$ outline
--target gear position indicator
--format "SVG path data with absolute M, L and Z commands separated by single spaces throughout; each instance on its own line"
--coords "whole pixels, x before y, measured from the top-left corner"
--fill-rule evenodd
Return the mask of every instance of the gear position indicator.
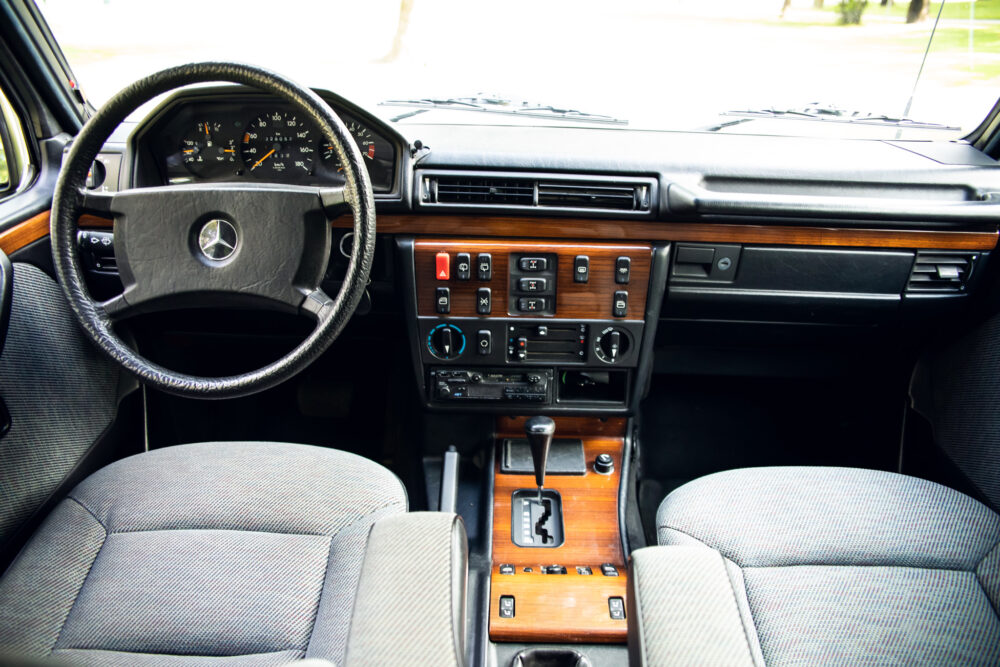
M 564 541 L 564 536 L 561 501 L 559 492 L 551 489 L 542 489 L 540 501 L 538 488 L 535 489 L 520 489 L 512 493 L 512 519 L 511 524 L 512 540 L 518 547 L 535 547 L 552 548 L 561 546 Z

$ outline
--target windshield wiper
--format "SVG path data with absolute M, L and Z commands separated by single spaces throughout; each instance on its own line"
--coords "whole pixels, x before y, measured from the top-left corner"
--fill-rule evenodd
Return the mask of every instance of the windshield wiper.
M 741 121 L 723 122 L 706 130 L 717 131 L 738 123 L 760 118 L 777 119 L 789 119 L 860 124 L 897 127 L 901 129 L 920 129 L 954 131 L 960 131 L 962 128 L 931 122 L 917 121 L 907 118 L 840 109 L 832 105 L 827 106 L 811 104 L 799 109 L 773 109 L 775 108 L 725 111 L 720 115 L 740 117 Z
M 590 113 L 572 109 L 492 97 L 476 96 L 478 97 L 446 98 L 423 98 L 404 100 L 387 100 L 379 103 L 384 106 L 414 107 L 416 111 L 408 112 L 392 118 L 393 122 L 433 109 L 443 109 L 481 112 L 550 119 L 554 118 L 570 120 L 587 123 L 595 123 L 619 125 L 627 125 L 629 121 L 602 114 Z

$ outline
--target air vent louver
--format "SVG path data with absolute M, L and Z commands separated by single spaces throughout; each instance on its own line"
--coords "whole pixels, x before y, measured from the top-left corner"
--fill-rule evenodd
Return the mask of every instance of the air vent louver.
M 473 178 L 445 177 L 436 178 L 436 202 L 441 203 L 472 204 L 508 204 L 530 206 L 534 203 L 534 182 L 530 180 L 502 179 L 485 177 L 481 178 Z
M 417 170 L 417 194 L 419 206 L 459 209 L 478 207 L 519 210 L 528 208 L 572 214 L 587 211 L 609 215 L 635 217 L 651 217 L 655 212 L 657 197 L 657 182 L 655 178 L 572 174 L 542 174 L 518 172 L 485 172 L 434 170 Z
M 566 208 L 586 208 L 620 210 L 647 210 L 649 204 L 647 187 L 627 184 L 609 184 L 582 182 L 540 182 L 538 186 L 538 206 Z
M 972 254 L 929 252 L 918 251 L 906 289 L 906 293 L 959 293 L 964 291 L 977 256 Z

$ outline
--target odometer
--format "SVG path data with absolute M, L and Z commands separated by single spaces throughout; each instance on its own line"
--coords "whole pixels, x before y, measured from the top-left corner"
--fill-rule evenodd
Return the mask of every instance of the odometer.
M 299 121 L 294 114 L 276 111 L 259 116 L 249 124 L 242 138 L 241 149 L 241 156 L 248 170 L 255 175 L 264 178 L 280 176 L 288 177 L 296 174 L 307 175 L 312 173 L 316 151 L 316 147 L 311 130 L 305 123 Z

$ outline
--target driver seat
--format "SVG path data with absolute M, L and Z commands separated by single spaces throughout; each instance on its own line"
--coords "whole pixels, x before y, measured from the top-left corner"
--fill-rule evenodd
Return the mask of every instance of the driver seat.
M 456 515 L 426 512 L 416 526 L 398 521 L 409 517 L 404 486 L 391 472 L 371 461 L 349 453 L 311 446 L 261 442 L 219 442 L 176 446 L 143 453 L 112 463 L 81 482 L 50 514 L 0 580 L 0 653 L 25 658 L 56 659 L 63 663 L 114 665 L 279 665 L 304 658 L 318 658 L 345 665 L 349 630 L 364 634 L 347 663 L 371 663 L 371 650 L 392 650 L 393 641 L 371 641 L 372 614 L 406 614 L 418 624 L 429 618 L 444 619 L 429 633 L 422 629 L 421 644 L 436 652 L 434 664 L 461 663 L 461 633 L 452 604 L 464 605 L 465 531 Z M 447 574 L 415 595 L 404 582 L 427 579 L 412 572 L 415 552 L 440 564 Z M 403 595 L 394 608 L 385 604 L 386 589 Z M 354 609 L 365 610 L 366 618 L 351 620 Z M 395 626 L 390 631 L 401 635 L 408 629 Z M 375 582 L 365 594 L 365 579 Z M 424 570 L 439 566 L 424 561 Z M 452 574 L 461 569 L 460 582 Z

